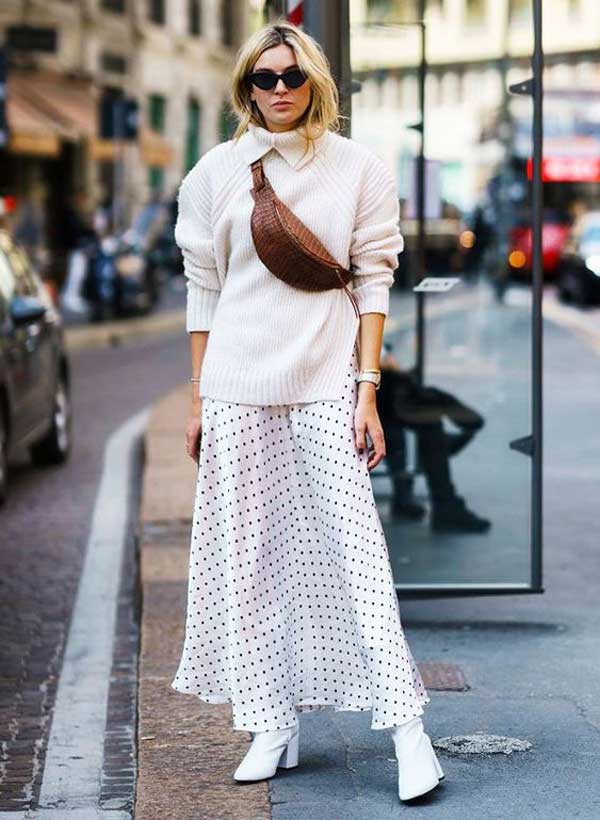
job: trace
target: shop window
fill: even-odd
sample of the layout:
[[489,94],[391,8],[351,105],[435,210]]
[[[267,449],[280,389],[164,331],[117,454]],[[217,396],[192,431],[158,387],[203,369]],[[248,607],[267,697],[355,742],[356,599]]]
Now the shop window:
[[235,18],[233,4],[232,0],[222,0],[221,7],[221,23],[222,41],[223,45],[229,46],[233,45],[236,20]]
[[150,128],[161,133],[163,133],[165,129],[166,117],[166,99],[161,95],[155,94],[151,94],[148,99],[148,120]]
[[188,0],[188,30],[190,35],[194,36],[198,36],[202,34],[202,9],[200,0]]
[[101,66],[102,70],[109,73],[122,74],[126,74],[128,69],[128,61],[124,56],[110,52],[103,52],[101,56]]
[[125,6],[125,0],[101,0],[101,5],[102,9],[115,13],[124,13],[126,9]]
[[148,12],[148,16],[151,22],[162,26],[166,21],[165,6],[164,0],[149,0]]

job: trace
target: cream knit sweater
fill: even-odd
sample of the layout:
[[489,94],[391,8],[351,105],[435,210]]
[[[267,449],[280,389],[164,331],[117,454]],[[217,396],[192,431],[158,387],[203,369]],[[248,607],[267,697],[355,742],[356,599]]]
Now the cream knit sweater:
[[403,244],[398,224],[399,208],[394,177],[378,154],[361,144],[332,131],[325,132],[306,156],[302,128],[276,133],[251,123],[241,138],[220,143],[205,153],[184,178],[179,189],[175,239],[182,251],[187,289],[187,332],[210,330],[199,385],[200,396],[253,405],[284,404],[339,399],[360,323],[344,289],[311,292],[299,290],[277,279],[259,260],[251,237],[250,222],[253,203],[250,163],[262,156],[265,173],[276,193],[317,236],[341,266],[357,266],[351,286],[361,314],[372,312],[388,314],[390,288]]

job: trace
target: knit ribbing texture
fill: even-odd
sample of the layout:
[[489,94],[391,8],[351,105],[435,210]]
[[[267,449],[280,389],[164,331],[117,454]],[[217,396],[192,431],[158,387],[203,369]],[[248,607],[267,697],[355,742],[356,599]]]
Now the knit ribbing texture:
[[357,266],[350,286],[361,314],[375,312],[389,315],[389,291],[404,243],[399,228],[399,206],[394,177],[382,159],[368,147],[332,131],[326,131],[307,152],[302,128],[275,133],[251,123],[240,139],[223,142],[208,150],[185,176],[179,188],[175,239],[182,252],[187,291],[186,332],[210,330],[202,367],[199,388],[200,396],[253,405],[284,404],[341,399],[345,373],[356,341],[359,321],[343,288],[311,293],[293,287],[275,277],[258,258],[252,239],[250,225],[253,203],[250,163],[262,155],[265,173],[277,195],[311,229],[341,266]]

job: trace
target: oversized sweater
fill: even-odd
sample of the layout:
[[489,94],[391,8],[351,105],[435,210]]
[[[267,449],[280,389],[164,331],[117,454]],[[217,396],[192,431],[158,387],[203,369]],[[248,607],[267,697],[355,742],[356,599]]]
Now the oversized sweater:
[[262,156],[265,174],[279,198],[311,229],[342,267],[357,266],[350,286],[361,314],[372,312],[388,315],[389,294],[403,241],[399,228],[399,207],[394,176],[380,157],[368,147],[332,131],[325,131],[306,155],[302,127],[284,132],[273,132],[251,123],[240,139],[222,142],[205,153],[184,177],[179,188],[175,239],[182,252],[187,291],[186,332],[210,330],[200,375],[199,394],[203,397],[253,405],[284,404],[340,399],[360,321],[347,294],[341,287],[315,293],[292,287],[275,276],[259,259],[252,238],[250,224],[253,205],[251,163]]

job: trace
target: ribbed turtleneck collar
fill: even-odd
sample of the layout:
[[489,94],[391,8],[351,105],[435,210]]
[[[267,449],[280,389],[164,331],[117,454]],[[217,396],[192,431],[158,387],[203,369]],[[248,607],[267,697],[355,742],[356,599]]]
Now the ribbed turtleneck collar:
[[250,164],[270,151],[274,149],[296,170],[304,166],[321,148],[328,136],[327,131],[307,147],[305,135],[306,131],[304,125],[285,131],[275,132],[251,122],[247,130],[238,141],[237,145],[246,163]]

